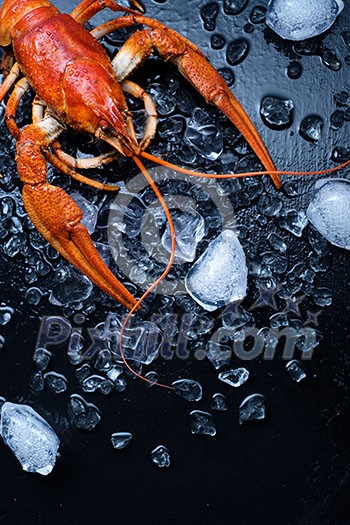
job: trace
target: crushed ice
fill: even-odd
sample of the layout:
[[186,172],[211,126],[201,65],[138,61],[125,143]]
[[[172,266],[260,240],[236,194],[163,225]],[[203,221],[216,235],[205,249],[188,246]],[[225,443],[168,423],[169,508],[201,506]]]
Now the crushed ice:
[[167,468],[170,466],[171,460],[170,453],[166,446],[160,445],[151,451],[151,460],[160,468]]

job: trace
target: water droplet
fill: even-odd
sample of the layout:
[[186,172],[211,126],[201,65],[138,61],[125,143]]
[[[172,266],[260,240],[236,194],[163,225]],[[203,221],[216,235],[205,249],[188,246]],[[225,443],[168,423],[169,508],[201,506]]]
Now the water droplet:
[[331,159],[335,162],[339,163],[340,162],[345,162],[350,159],[350,150],[347,149],[343,147],[335,147],[332,152]]
[[244,29],[243,27],[245,33],[250,34],[254,32],[254,27],[251,23],[247,23],[246,25],[245,23]]
[[273,129],[285,129],[289,127],[292,123],[292,117],[294,105],[293,101],[289,99],[281,99],[276,97],[268,96],[262,100],[260,111],[263,120],[267,125]]
[[333,98],[336,104],[340,106],[347,106],[349,97],[349,93],[346,91],[340,91],[333,96]]
[[240,13],[244,10],[248,3],[248,0],[224,0],[224,10],[225,14],[232,15],[236,15]]
[[233,71],[228,68],[221,68],[219,69],[218,70],[219,74],[222,76],[226,83],[227,83],[228,87],[232,87],[233,86],[235,81],[235,77]]
[[302,64],[301,66],[300,62],[294,61],[292,61],[289,65],[287,69],[287,74],[289,78],[295,80],[300,78],[302,74]]
[[252,24],[259,24],[264,22],[265,21],[266,13],[266,7],[258,5],[259,6],[254,7],[251,13],[249,18]]
[[230,42],[227,49],[226,56],[227,62],[231,65],[237,65],[241,63],[247,56],[249,51],[249,42],[245,39],[239,38]]
[[217,3],[216,2],[212,2],[207,4],[202,7],[200,11],[200,15],[204,23],[204,28],[208,31],[213,31],[215,28],[216,17],[217,17],[219,11],[219,7]]
[[0,325],[3,326],[10,322],[11,319],[14,312],[14,309],[10,307],[6,306],[2,307],[0,307]]
[[321,117],[317,115],[310,115],[305,117],[301,123],[299,130],[300,135],[306,140],[310,142],[314,142],[318,141],[321,137],[323,126],[323,121]]
[[335,72],[340,70],[341,68],[341,63],[337,56],[335,52],[325,49],[322,53],[322,63],[328,68]]
[[222,49],[225,45],[226,41],[224,37],[218,34],[215,34],[211,36],[211,47],[216,50]]
[[344,112],[345,111],[337,109],[339,110],[334,111],[331,116],[330,119],[331,127],[333,130],[337,130],[341,128],[343,126],[344,122]]

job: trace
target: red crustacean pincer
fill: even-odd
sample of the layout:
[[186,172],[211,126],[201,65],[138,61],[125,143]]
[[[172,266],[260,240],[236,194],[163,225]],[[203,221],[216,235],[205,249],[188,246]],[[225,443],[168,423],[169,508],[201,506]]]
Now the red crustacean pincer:
[[[112,0],[83,0],[70,15],[62,13],[47,0],[4,0],[0,13],[0,45],[7,48],[3,62],[4,81],[0,89],[0,102],[13,87],[5,111],[5,120],[17,143],[17,158],[18,170],[23,186],[23,197],[25,208],[34,225],[56,250],[104,291],[130,309],[135,305],[136,300],[111,272],[99,256],[85,227],[81,223],[82,211],[63,190],[48,183],[46,161],[70,176],[97,188],[108,189],[112,187],[91,180],[75,170],[92,168],[112,160],[117,153],[132,158],[147,175],[140,158],[157,159],[144,152],[156,132],[157,120],[155,107],[149,95],[140,87],[127,79],[154,50],[177,66],[185,78],[200,92],[207,102],[216,105],[242,133],[268,172],[275,172],[275,168],[266,148],[252,123],[219,74],[209,63],[198,48],[179,34],[153,19],[145,17],[138,11],[122,7]],[[57,139],[67,126],[105,141],[112,146],[113,152],[91,159],[75,159],[63,152]],[[111,61],[98,39],[112,31],[134,25],[147,28],[134,32]],[[132,94],[143,101],[148,116],[142,140],[137,141],[124,93]],[[20,130],[16,123],[16,110],[22,96],[31,87],[36,94],[33,104],[33,122]],[[106,23],[89,33],[83,26],[91,17],[104,8],[125,12],[123,16]],[[271,174],[276,186],[280,186],[279,175]]]

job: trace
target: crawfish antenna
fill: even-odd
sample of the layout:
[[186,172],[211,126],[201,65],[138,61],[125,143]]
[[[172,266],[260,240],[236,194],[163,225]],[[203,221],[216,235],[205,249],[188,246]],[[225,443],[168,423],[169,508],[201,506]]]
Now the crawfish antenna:
[[146,382],[170,390],[175,390],[174,387],[160,383],[152,381],[141,375],[134,370],[128,362],[123,351],[123,334],[132,315],[140,306],[144,300],[169,273],[173,263],[175,255],[175,231],[174,226],[169,209],[165,201],[163,196],[150,175],[138,157],[134,156],[133,159],[137,166],[138,166],[153,190],[161,205],[165,213],[169,226],[171,238],[171,253],[166,267],[161,275],[144,293],[128,313],[121,327],[119,344],[121,357],[126,367],[136,376]]
[[342,169],[350,164],[350,159],[339,165],[324,170],[312,171],[262,171],[226,174],[211,174],[193,171],[189,169],[177,166],[169,162],[143,151],[139,154],[144,158],[163,166],[187,175],[211,179],[219,179],[242,178],[249,176],[256,176],[276,174],[298,176],[326,175]]

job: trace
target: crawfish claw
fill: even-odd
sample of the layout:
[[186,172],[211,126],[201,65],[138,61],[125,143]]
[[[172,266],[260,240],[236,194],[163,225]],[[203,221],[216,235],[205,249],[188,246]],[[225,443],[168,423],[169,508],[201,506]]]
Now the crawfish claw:
[[85,226],[81,223],[82,212],[72,199],[61,189],[46,182],[36,184],[25,184],[23,188],[23,200],[25,208],[34,225],[46,240],[65,258],[105,292],[125,306],[130,309],[136,304],[136,300],[128,290],[122,285],[105,264],[96,249]]

